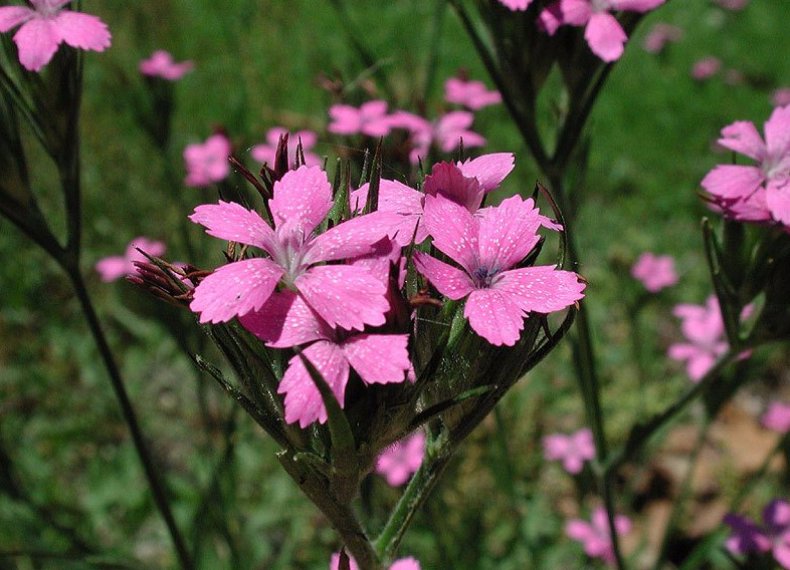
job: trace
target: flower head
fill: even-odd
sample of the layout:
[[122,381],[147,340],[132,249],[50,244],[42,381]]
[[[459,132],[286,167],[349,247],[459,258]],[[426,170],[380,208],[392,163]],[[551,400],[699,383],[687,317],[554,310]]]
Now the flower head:
[[651,252],[644,252],[638,259],[631,270],[631,275],[642,283],[648,291],[655,293],[666,287],[674,285],[678,282],[678,276],[675,269],[674,259],[668,255],[657,256]]
[[390,486],[396,487],[405,483],[413,473],[417,471],[422,463],[425,452],[425,436],[423,432],[418,431],[387,448],[378,457],[375,469],[376,473],[383,475]]
[[20,26],[13,39],[17,46],[20,62],[28,70],[37,72],[47,65],[56,52],[61,42],[76,48],[101,52],[110,46],[111,35],[105,23],[95,16],[63,9],[71,0],[29,0],[33,8],[14,6],[0,7],[0,32],[6,32],[17,26]]
[[728,349],[728,344],[724,337],[725,331],[718,300],[715,296],[711,295],[703,306],[688,304],[677,305],[673,311],[674,315],[682,319],[682,331],[688,342],[672,344],[669,348],[669,357],[675,360],[686,361],[687,372],[692,381],[698,381],[714,366],[716,362]]
[[453,111],[443,115],[433,122],[414,114],[403,111],[398,111],[389,116],[389,125],[393,128],[400,128],[408,130],[411,134],[411,140],[414,146],[410,155],[411,162],[416,163],[427,156],[432,146],[438,147],[442,152],[447,153],[454,151],[463,142],[464,148],[482,147],[486,142],[485,138],[469,129],[474,121],[474,115],[466,111]]
[[781,402],[774,402],[770,404],[761,421],[763,426],[774,431],[784,434],[790,432],[790,404],[786,404]]
[[445,82],[445,101],[464,106],[474,111],[492,105],[500,103],[502,99],[501,95],[498,91],[494,90],[489,91],[482,82],[452,77]]
[[[565,525],[565,532],[568,537],[583,544],[585,553],[592,558],[599,558],[610,564],[614,562],[614,555],[606,510],[602,507],[598,507],[593,510],[590,522],[579,519],[572,519]],[[615,530],[618,535],[624,535],[631,531],[631,520],[623,515],[615,515]]]
[[194,69],[194,63],[191,61],[175,62],[171,54],[164,50],[156,50],[148,59],[142,60],[139,64],[139,70],[141,74],[152,77],[158,77],[170,81],[176,81]]
[[382,100],[375,100],[364,103],[358,108],[347,105],[333,105],[329,110],[329,114],[332,121],[328,127],[329,132],[346,135],[361,134],[373,137],[379,137],[388,135],[391,128],[387,111],[387,103]]
[[559,434],[551,434],[543,438],[544,457],[551,461],[562,461],[564,469],[573,475],[581,472],[585,462],[594,459],[596,452],[591,429],[585,428],[569,435]]
[[185,184],[192,187],[202,187],[222,180],[230,174],[230,165],[227,158],[232,153],[231,143],[225,135],[218,133],[211,136],[203,143],[187,145],[183,153],[187,174],[185,180]]
[[[317,143],[317,134],[309,130],[302,130],[290,135],[288,141],[288,156],[295,156],[297,146],[301,141],[306,166],[317,166],[321,164],[321,159],[314,153],[310,151]],[[260,163],[269,165],[273,167],[275,163],[275,157],[280,138],[284,134],[288,133],[288,130],[282,127],[274,127],[267,132],[266,137],[267,143],[253,146],[251,150],[251,156]]]
[[165,251],[166,247],[164,243],[157,241],[153,241],[141,236],[134,239],[129,243],[123,256],[112,256],[103,258],[97,262],[95,268],[103,282],[110,282],[137,272],[134,262],[143,262],[148,260],[139,250],[141,250],[152,256],[161,256]]

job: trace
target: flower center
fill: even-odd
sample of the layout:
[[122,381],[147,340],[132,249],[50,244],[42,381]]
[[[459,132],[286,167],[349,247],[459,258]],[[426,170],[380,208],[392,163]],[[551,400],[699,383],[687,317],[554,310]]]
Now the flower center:
[[480,267],[475,269],[472,276],[478,288],[487,288],[491,286],[494,278],[499,272],[499,268],[492,268]]

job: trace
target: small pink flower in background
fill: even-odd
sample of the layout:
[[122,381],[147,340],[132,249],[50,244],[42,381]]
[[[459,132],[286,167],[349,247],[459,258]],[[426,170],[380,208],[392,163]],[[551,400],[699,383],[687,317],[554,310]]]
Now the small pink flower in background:
[[675,285],[678,281],[678,277],[675,267],[674,258],[669,255],[656,255],[651,252],[643,252],[634,265],[631,270],[631,275],[642,283],[649,292],[655,293],[669,286]]
[[464,314],[473,330],[491,344],[511,346],[518,341],[525,319],[531,311],[545,314],[565,309],[583,297],[585,286],[574,272],[559,270],[552,266],[517,267],[539,240],[537,231],[544,221],[532,200],[514,196],[503,201],[499,206],[480,209],[474,215],[465,207],[437,193],[437,196],[426,195],[423,220],[436,248],[458,263],[462,270],[422,252],[414,252],[414,259],[417,270],[431,282],[440,293],[453,300],[466,299]]
[[756,165],[718,165],[706,175],[701,184],[724,213],[729,216],[750,221],[766,221],[772,218],[786,226],[790,225],[790,106],[775,108],[764,126],[765,142],[752,122],[738,121],[722,129],[718,144],[728,149],[745,155],[755,161]]
[[790,503],[781,499],[775,499],[766,506],[763,512],[763,525],[759,526],[747,517],[731,513],[727,514],[724,518],[724,523],[731,527],[732,533],[725,543],[726,548],[733,554],[737,555],[771,552],[781,567],[790,570]]
[[774,402],[769,405],[767,410],[761,419],[762,425],[768,429],[784,434],[790,432],[790,404],[786,404],[781,402]]
[[17,46],[20,62],[28,70],[37,72],[49,63],[62,41],[73,48],[102,52],[111,45],[111,35],[105,23],[95,16],[63,9],[71,0],[30,0],[32,8],[17,6],[0,7],[0,32],[6,32],[21,24],[13,39]]
[[666,0],[558,0],[542,11],[539,17],[539,24],[549,35],[553,35],[561,25],[570,25],[585,28],[585,38],[592,52],[604,61],[609,62],[619,60],[624,50],[624,45],[628,38],[624,30],[617,20],[610,12],[616,10],[646,12],[663,4]]
[[524,11],[531,4],[532,0],[499,0],[501,4],[513,11]]
[[736,11],[744,9],[748,4],[750,0],[715,0],[716,4],[723,8],[727,10]]
[[332,120],[327,129],[333,133],[345,135],[363,134],[372,137],[379,137],[388,135],[391,128],[387,111],[387,102],[380,100],[375,100],[364,103],[358,108],[347,105],[333,105],[329,110],[329,115]]
[[[568,537],[582,544],[587,555],[593,558],[599,558],[611,565],[615,560],[606,510],[602,507],[598,507],[593,510],[590,522],[579,519],[572,519],[565,525],[565,532]],[[615,518],[615,530],[618,535],[624,535],[631,531],[631,521],[627,516],[617,514]]]
[[710,78],[716,75],[722,68],[722,61],[713,56],[707,56],[696,61],[692,66],[691,75],[695,80],[702,81]]
[[[422,570],[419,563],[414,557],[408,557],[406,558],[398,559],[390,566],[388,570]],[[340,566],[340,553],[333,553],[330,562],[329,570],[339,570]],[[349,566],[350,570],[360,570],[355,560],[349,554]]]
[[[315,132],[308,130],[302,130],[295,133],[290,134],[288,141],[288,153],[289,159],[295,156],[297,145],[301,142],[306,166],[319,166],[322,162],[320,158],[310,150],[316,145],[318,137]],[[282,127],[275,127],[267,131],[266,137],[267,143],[253,146],[251,150],[251,154],[252,158],[262,164],[267,164],[273,167],[275,162],[275,158],[276,150],[281,136],[289,131]]]
[[585,462],[594,459],[596,452],[591,429],[585,428],[569,435],[559,434],[551,434],[543,438],[544,457],[550,461],[562,461],[564,469],[573,475],[581,472]]
[[375,469],[376,473],[384,476],[390,486],[397,487],[405,483],[421,466],[425,452],[425,436],[423,432],[418,431],[397,442],[383,451],[377,460]]
[[96,264],[95,268],[103,282],[110,282],[137,272],[134,262],[144,262],[148,259],[138,251],[138,249],[144,251],[152,256],[160,256],[165,253],[166,247],[162,242],[150,240],[145,237],[137,237],[129,243],[123,256],[112,256],[101,259]]
[[771,95],[771,99],[773,107],[781,107],[785,106],[790,105],[790,87],[785,87],[774,90]]
[[714,366],[716,362],[728,349],[728,344],[724,337],[725,331],[718,301],[716,297],[711,295],[704,306],[689,304],[678,304],[673,311],[674,315],[682,319],[682,331],[688,342],[672,344],[669,348],[669,357],[675,360],[686,362],[687,372],[692,381],[698,381]]
[[683,35],[683,30],[676,26],[664,23],[657,23],[651,29],[645,37],[643,44],[644,49],[650,53],[657,54],[664,50],[667,44],[676,42],[682,39]]
[[202,187],[222,180],[230,174],[230,165],[228,158],[232,151],[231,143],[225,135],[219,133],[210,136],[205,142],[187,145],[183,153],[187,174],[185,180],[185,184],[192,187]]
[[143,60],[139,63],[139,70],[141,74],[148,76],[161,78],[170,81],[175,81],[180,79],[185,75],[194,69],[194,63],[191,61],[175,62],[171,54],[164,50],[158,50],[152,53],[150,58]]
[[500,103],[502,100],[501,95],[498,91],[494,90],[489,91],[481,81],[467,80],[455,77],[450,77],[445,83],[445,101],[464,106],[472,110],[478,110],[484,107]]
[[412,114],[400,111],[391,116],[390,123],[394,128],[406,128],[411,131],[413,147],[410,157],[413,164],[428,156],[431,146],[435,144],[443,153],[449,153],[459,148],[462,141],[464,148],[479,147],[485,145],[486,141],[484,137],[479,134],[469,130],[474,120],[474,114],[464,111],[453,111],[439,117],[436,121],[432,122]]

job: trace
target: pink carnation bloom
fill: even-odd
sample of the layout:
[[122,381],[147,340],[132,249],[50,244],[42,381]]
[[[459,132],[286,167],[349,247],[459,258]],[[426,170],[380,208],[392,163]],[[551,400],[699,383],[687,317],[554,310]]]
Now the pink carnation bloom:
[[651,252],[644,252],[638,259],[631,270],[631,275],[642,283],[649,292],[655,293],[666,287],[674,285],[678,282],[678,276],[675,269],[674,260],[672,256],[666,255],[657,256]]
[[192,187],[202,187],[222,180],[230,174],[230,165],[228,158],[232,150],[231,144],[227,137],[220,133],[210,136],[204,143],[190,144],[184,150],[183,155],[187,172],[185,184]]
[[644,49],[650,53],[656,54],[661,52],[668,43],[679,41],[683,36],[683,31],[679,27],[664,23],[656,23],[645,37],[643,45]]
[[389,123],[392,128],[403,128],[411,131],[411,139],[414,147],[410,155],[411,162],[416,164],[419,160],[427,157],[432,145],[436,145],[443,153],[450,153],[459,147],[463,140],[464,149],[483,146],[486,142],[485,138],[469,129],[474,121],[474,114],[464,111],[457,111],[449,112],[433,122],[408,112],[402,111],[397,111],[390,116]]
[[334,105],[328,110],[332,121],[328,127],[329,132],[338,134],[351,135],[360,133],[372,137],[380,137],[388,135],[391,128],[387,111],[387,102],[380,100],[375,100],[364,103],[358,108],[347,105]]
[[[406,558],[398,559],[390,566],[388,570],[422,570],[419,563],[414,557],[408,557]],[[340,553],[333,553],[330,562],[329,570],[339,570],[340,566]],[[359,568],[353,557],[349,556],[349,566],[350,570],[359,570]]]
[[757,553],[771,552],[781,567],[790,570],[790,503],[780,499],[775,499],[764,508],[763,515],[764,526],[758,525],[748,518],[736,514],[730,513],[725,516],[724,521],[732,529],[732,533],[725,543],[726,547],[732,554],[739,555]]
[[710,78],[717,74],[721,70],[722,64],[721,60],[713,56],[707,56],[696,61],[692,66],[691,75],[695,80],[702,81]]
[[385,449],[378,457],[375,469],[376,473],[383,475],[390,486],[397,487],[405,483],[421,466],[425,452],[425,436],[423,432],[418,431]]
[[468,81],[454,77],[450,77],[445,83],[445,101],[464,106],[472,110],[478,110],[487,106],[493,105],[502,102],[501,94],[495,90],[488,91],[485,84],[479,81]]
[[532,0],[499,0],[501,4],[513,11],[524,11],[531,4]]
[[785,106],[790,105],[790,87],[785,87],[774,90],[771,95],[771,99],[773,107],[781,107]]
[[682,319],[681,329],[684,335],[689,342],[672,344],[669,348],[669,357],[675,360],[686,361],[687,372],[692,381],[698,381],[714,366],[716,362],[728,349],[728,344],[724,338],[725,330],[717,298],[711,294],[704,306],[689,304],[678,304],[673,311],[674,315]]
[[[307,130],[302,130],[290,135],[288,141],[288,157],[295,157],[297,145],[301,142],[306,166],[319,166],[322,162],[320,158],[314,153],[309,151],[316,146],[318,136],[315,132]],[[251,150],[251,156],[257,161],[262,164],[267,164],[274,167],[276,151],[281,135],[288,133],[288,130],[282,127],[276,127],[269,130],[266,135],[267,143],[253,146]]]
[[604,61],[609,62],[619,60],[624,50],[624,45],[628,38],[622,27],[610,11],[615,10],[646,12],[664,3],[666,0],[558,0],[542,11],[539,17],[540,26],[551,36],[562,25],[585,27],[584,36],[592,52]]
[[784,434],[790,432],[790,404],[786,404],[781,402],[772,402],[762,418],[762,425],[768,429]]
[[157,50],[152,54],[150,58],[143,60],[139,63],[139,70],[141,74],[148,76],[161,78],[170,81],[175,81],[180,79],[194,69],[194,65],[192,61],[175,62],[171,54],[164,50]]
[[550,461],[562,461],[564,469],[572,474],[577,474],[582,471],[584,463],[595,458],[596,451],[591,430],[586,427],[570,435],[559,434],[551,434],[543,438],[544,457]]
[[474,331],[492,344],[513,346],[518,340],[529,312],[548,313],[565,309],[583,297],[584,285],[575,273],[559,270],[552,266],[516,268],[539,241],[537,230],[542,224],[540,215],[532,200],[514,196],[502,202],[499,206],[483,208],[474,215],[466,208],[440,195],[426,196],[423,220],[436,248],[461,265],[462,270],[421,252],[415,252],[414,259],[417,269],[445,296],[453,300],[467,298],[464,313]]
[[[565,525],[565,532],[568,537],[582,544],[587,555],[593,558],[600,558],[611,565],[615,560],[606,510],[602,507],[598,507],[593,510],[590,522],[579,519],[572,519]],[[623,515],[616,515],[614,527],[618,535],[627,534],[631,529],[631,522],[629,518]]]
[[[752,122],[744,121],[735,122],[723,129],[718,144],[728,149],[745,155],[755,161],[755,165],[718,165],[706,175],[701,184],[724,211],[726,215],[751,221],[766,221],[771,219],[790,226],[790,106],[775,108],[764,126],[765,143]],[[745,216],[742,208],[747,208]]]
[[129,243],[123,256],[112,256],[101,259],[96,264],[95,268],[103,282],[110,282],[137,272],[134,262],[143,262],[148,259],[138,251],[138,249],[144,251],[152,256],[160,256],[164,253],[166,248],[164,243],[157,241],[152,241],[145,237],[137,237]]
[[217,204],[198,206],[190,218],[194,222],[205,226],[209,235],[259,248],[269,254],[271,258],[250,258],[224,265],[207,277],[196,287],[190,309],[201,314],[200,322],[224,322],[260,309],[269,298],[280,281],[301,294],[313,310],[333,327],[362,330],[365,325],[382,326],[389,306],[385,296],[386,286],[365,267],[340,264],[320,265],[324,262],[343,260],[371,252],[378,241],[385,237],[397,220],[395,216],[382,212],[357,217],[337,225],[320,235],[313,235],[332,207],[332,189],[325,172],[318,167],[303,167],[286,173],[275,185],[269,207],[274,219],[274,230],[256,213],[237,204],[221,201]]
[[[303,351],[303,356],[312,363],[331,388],[340,406],[344,408],[344,395],[351,367],[368,384],[402,383],[411,367],[407,348],[408,334],[354,334],[332,329],[301,297],[290,291],[273,294],[261,308],[240,317],[241,324],[273,348],[286,348],[311,343]],[[298,422],[304,428],[316,421],[323,423],[328,419],[321,395],[298,354],[292,358],[277,391],[285,396],[285,418],[288,423]],[[354,299],[355,293],[352,288],[346,295]]]
[[13,39],[17,46],[20,63],[30,71],[39,71],[50,62],[62,41],[75,48],[102,52],[111,45],[111,35],[105,23],[95,16],[63,9],[71,0],[30,0],[32,8],[17,6],[0,7],[0,32],[6,32],[21,24]]

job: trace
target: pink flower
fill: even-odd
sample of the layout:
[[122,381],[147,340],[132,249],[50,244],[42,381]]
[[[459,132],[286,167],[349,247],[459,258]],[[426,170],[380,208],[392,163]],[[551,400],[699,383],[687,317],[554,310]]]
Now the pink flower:
[[[319,166],[322,162],[320,158],[314,153],[309,151],[317,144],[317,133],[307,130],[302,130],[290,135],[288,141],[288,157],[295,156],[297,145],[301,141],[306,166]],[[264,164],[274,167],[276,150],[281,136],[289,131],[282,127],[274,127],[267,132],[266,137],[267,143],[253,146],[251,150],[251,156],[257,161]]]
[[386,136],[390,131],[390,125],[387,113],[387,102],[380,100],[374,100],[362,104],[358,109],[348,105],[334,105],[328,110],[332,121],[328,127],[329,132],[338,134],[351,135],[360,133],[372,137]]
[[533,0],[499,0],[501,4],[513,11],[525,11],[532,1]]
[[667,43],[679,41],[683,36],[683,31],[679,27],[664,23],[657,23],[651,29],[644,39],[643,47],[647,52],[656,54],[662,52]]
[[0,7],[0,32],[6,32],[21,24],[13,39],[17,46],[21,65],[31,71],[40,71],[53,57],[62,41],[75,48],[102,52],[111,45],[111,35],[105,23],[95,16],[63,9],[71,0],[29,0],[33,8],[14,6]]
[[732,533],[725,543],[727,549],[733,554],[740,555],[754,552],[759,553],[771,551],[775,559],[781,567],[790,570],[790,503],[780,499],[775,499],[764,508],[763,515],[764,526],[759,526],[748,518],[736,514],[730,513],[725,516],[724,521],[732,529]]
[[97,262],[95,267],[103,282],[110,282],[131,274],[137,273],[137,269],[134,265],[134,261],[143,262],[148,259],[137,250],[139,249],[147,253],[152,256],[161,256],[165,251],[166,247],[164,243],[157,241],[153,241],[141,236],[134,239],[129,243],[123,256],[112,256],[101,259]]
[[669,348],[669,357],[675,360],[686,361],[687,372],[692,381],[698,381],[714,366],[716,362],[728,350],[728,344],[724,337],[725,330],[717,298],[711,294],[704,306],[689,304],[678,304],[673,311],[674,315],[682,319],[681,329],[684,335],[689,342],[672,344]]
[[755,161],[755,165],[718,165],[706,175],[701,184],[726,214],[739,219],[744,219],[743,209],[746,208],[748,221],[763,221],[771,218],[785,225],[790,225],[790,106],[775,108],[764,126],[765,143],[752,122],[738,121],[722,129],[718,144],[728,149],[745,155]]
[[713,56],[707,56],[696,61],[692,66],[691,75],[695,80],[702,81],[710,78],[717,74],[721,70],[722,62],[717,58]]
[[781,402],[772,402],[762,418],[762,425],[768,429],[784,434],[790,432],[790,404],[786,404]]
[[483,83],[479,81],[468,81],[454,77],[450,77],[445,83],[445,101],[464,106],[472,110],[478,110],[487,106],[493,105],[501,102],[501,95],[498,91],[494,90],[489,91]]
[[[585,553],[592,558],[599,558],[610,564],[615,561],[608,521],[606,510],[602,507],[598,507],[593,510],[590,522],[579,519],[572,519],[565,525],[565,532],[568,537],[583,544]],[[631,529],[631,520],[623,515],[615,515],[615,529],[618,535],[627,534]]]
[[390,486],[397,487],[403,484],[418,470],[422,463],[425,451],[425,436],[423,432],[418,431],[387,448],[378,457],[375,469],[376,473],[383,475]]
[[464,313],[474,331],[492,344],[512,346],[519,339],[524,320],[529,312],[548,313],[564,309],[583,297],[584,285],[575,273],[558,270],[554,266],[516,267],[540,240],[536,232],[541,225],[541,217],[532,200],[515,196],[505,200],[499,206],[483,208],[474,215],[466,208],[440,195],[426,196],[423,220],[436,248],[461,265],[461,270],[421,252],[415,252],[414,259],[417,269],[444,295],[453,300],[467,298]]
[[[302,352],[303,356],[312,363],[331,388],[340,406],[344,408],[345,392],[351,367],[366,384],[402,383],[411,367],[407,348],[408,334],[355,334],[334,330],[298,295],[290,291],[272,294],[262,307],[240,317],[241,324],[273,348],[286,348],[310,343]],[[285,396],[285,418],[288,423],[298,422],[304,428],[316,421],[323,423],[327,420],[327,413],[321,396],[299,355],[292,357],[277,391]],[[353,298],[355,292],[351,289],[347,295]]]
[[543,438],[544,457],[550,461],[562,461],[564,469],[573,475],[581,472],[585,462],[595,458],[596,452],[591,429],[585,428],[569,435],[559,434],[551,434]]
[[657,256],[651,252],[644,252],[638,259],[631,270],[631,275],[642,283],[649,292],[655,293],[666,287],[674,285],[678,282],[678,276],[675,269],[674,259],[668,255]]
[[219,133],[210,136],[203,144],[188,144],[183,153],[187,174],[185,180],[185,184],[192,187],[206,186],[212,183],[221,181],[230,174],[230,166],[228,158],[232,151],[231,143],[225,135]]
[[139,63],[139,70],[141,74],[148,76],[161,78],[170,81],[175,81],[181,78],[189,72],[193,70],[194,66],[192,61],[175,62],[171,54],[164,50],[158,50],[152,53],[150,58],[143,60]]
[[[398,559],[389,567],[389,570],[421,570],[419,562],[411,556],[406,558]],[[329,570],[339,570],[340,566],[340,553],[334,553],[331,558]],[[359,568],[353,557],[349,556],[349,566],[350,570],[359,570]]]
[[585,38],[592,52],[604,61],[609,62],[618,60],[622,55],[627,36],[622,27],[610,11],[619,10],[646,12],[664,3],[666,0],[558,0],[542,11],[539,17],[539,23],[549,35],[553,35],[560,25],[585,26]]
[[198,206],[190,218],[194,222],[206,226],[208,235],[260,248],[272,258],[250,258],[224,265],[207,277],[196,287],[190,309],[201,314],[200,322],[224,322],[260,309],[269,298],[279,282],[299,292],[313,310],[333,327],[362,330],[365,325],[377,326],[385,323],[384,314],[389,308],[385,295],[387,287],[364,267],[340,264],[322,265],[323,262],[336,261],[370,253],[378,241],[385,237],[397,220],[395,215],[382,212],[357,217],[338,225],[315,237],[314,232],[332,207],[332,189],[325,172],[318,167],[303,166],[286,173],[275,185],[269,204],[274,220],[274,230],[256,213],[237,204],[221,201],[217,204]]
[[464,149],[482,146],[486,143],[485,138],[469,129],[474,121],[474,114],[464,111],[452,111],[431,122],[414,114],[403,111],[397,111],[390,116],[389,123],[392,128],[403,128],[409,130],[414,147],[410,155],[411,162],[416,164],[421,159],[425,159],[428,155],[432,145],[437,146],[442,152],[447,153],[451,152],[458,148],[463,140]]
[[773,107],[781,107],[785,106],[790,105],[790,87],[785,87],[774,90],[771,95],[771,99]]

